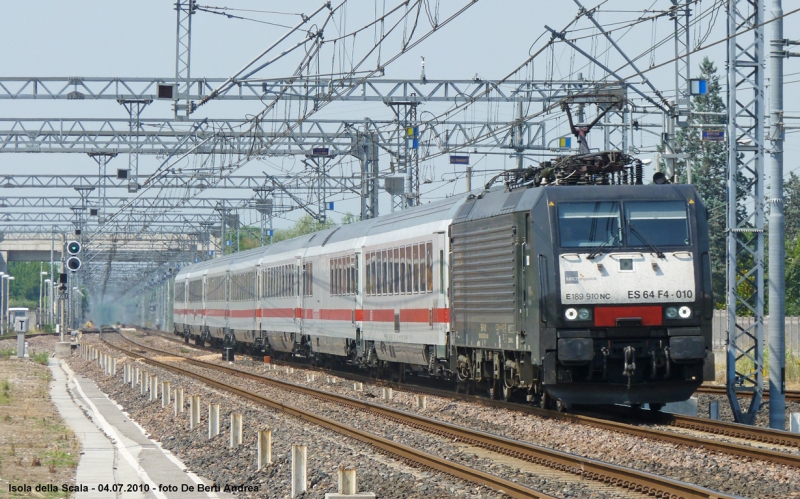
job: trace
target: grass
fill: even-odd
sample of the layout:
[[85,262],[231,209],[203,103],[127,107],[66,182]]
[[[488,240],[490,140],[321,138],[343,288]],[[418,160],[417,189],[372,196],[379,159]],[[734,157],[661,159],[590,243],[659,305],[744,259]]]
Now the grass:
[[[800,382],[800,356],[796,355],[791,352],[786,352],[785,361],[785,382],[797,383]],[[737,372],[747,373],[752,372],[754,366],[752,360],[748,358],[743,358],[736,361]],[[765,378],[768,377],[770,364],[769,355],[769,351],[765,349],[764,356],[764,374]]]
[[32,354],[31,359],[32,360],[37,363],[46,366],[48,363],[49,353],[45,351],[46,352],[37,352]]
[[7,360],[12,356],[16,355],[16,351],[14,348],[10,348],[4,349],[0,348],[0,358]]
[[9,404],[11,397],[10,392],[11,388],[11,384],[7,379],[3,379],[0,383],[0,405],[4,405]]

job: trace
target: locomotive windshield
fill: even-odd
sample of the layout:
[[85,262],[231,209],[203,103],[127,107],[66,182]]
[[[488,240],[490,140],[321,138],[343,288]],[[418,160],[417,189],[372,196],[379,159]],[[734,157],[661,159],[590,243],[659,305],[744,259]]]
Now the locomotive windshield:
[[[597,202],[563,203],[558,206],[558,218],[560,245],[565,248],[602,247],[623,247],[622,233],[621,208],[619,202],[601,201]],[[680,201],[629,201],[624,203],[625,225],[626,236],[624,246],[646,246],[650,247],[667,246],[689,246],[689,232],[686,205]]]
[[558,210],[561,247],[578,247],[619,246],[621,239],[620,208],[618,202],[587,202],[585,203],[565,203],[560,205]]
[[686,207],[685,203],[678,201],[639,201],[625,203],[625,216],[628,229],[627,240],[629,246],[647,246],[651,244],[657,246],[684,246],[689,244],[689,234]]

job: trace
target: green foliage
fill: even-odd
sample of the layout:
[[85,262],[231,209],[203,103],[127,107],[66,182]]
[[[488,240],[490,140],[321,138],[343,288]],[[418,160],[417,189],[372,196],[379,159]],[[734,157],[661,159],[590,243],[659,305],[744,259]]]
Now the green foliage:
[[32,354],[31,359],[32,360],[37,363],[46,366],[48,363],[49,354],[46,352],[37,352]]
[[794,172],[790,172],[789,178],[784,181],[784,213],[786,242],[792,244],[797,240],[800,229],[800,178]]
[[[319,222],[310,215],[306,214],[297,221],[294,226],[288,229],[279,229],[275,230],[272,238],[272,243],[275,243],[337,226],[335,222],[328,220],[324,222]],[[232,245],[226,248],[226,254],[255,248],[260,246],[260,228],[256,227],[242,227],[239,232],[238,237],[238,248],[237,245],[237,236],[234,232],[230,238],[232,241]],[[348,224],[357,221],[353,214],[348,213],[343,216],[342,224]],[[269,238],[267,237],[267,244],[269,244]]]
[[[705,204],[709,214],[710,253],[712,265],[712,283],[715,301],[724,306],[725,299],[726,267],[727,159],[728,154],[725,142],[701,141],[701,128],[684,128],[677,133],[677,143],[681,151],[688,154],[692,170],[692,181]],[[706,57],[700,63],[700,77],[708,80],[708,94],[694,96],[691,105],[694,112],[726,112],[726,107],[721,95],[720,79],[715,64]],[[714,124],[725,130],[726,117],[722,116],[694,115],[692,117],[692,124]],[[687,181],[686,164],[682,161],[678,167],[682,183]]]
[[790,242],[787,230],[786,251],[785,276],[785,311],[787,316],[796,316],[800,315],[800,239],[795,238]]
[[[12,356],[16,355],[16,350],[13,348],[0,348],[0,359],[6,360],[10,358]],[[11,336],[8,337],[11,338]]]
[[22,306],[32,308],[36,308],[38,305],[41,272],[43,268],[41,262],[8,262],[8,273],[15,278],[10,284],[10,303],[14,304],[9,306]]
[[11,384],[7,379],[3,379],[0,383],[0,405],[5,405],[10,402],[11,394],[10,396]]

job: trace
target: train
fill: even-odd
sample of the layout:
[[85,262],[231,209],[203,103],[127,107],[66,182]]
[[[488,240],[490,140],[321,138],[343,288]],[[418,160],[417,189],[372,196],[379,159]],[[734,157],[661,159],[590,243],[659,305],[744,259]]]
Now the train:
[[343,225],[257,248],[186,266],[174,278],[174,333],[192,341],[284,357],[303,357],[325,365],[345,364],[367,370],[370,374],[400,380],[411,374],[436,379],[465,391],[484,391],[494,398],[521,400],[563,410],[577,404],[647,404],[656,411],[666,403],[688,399],[699,385],[715,375],[710,333],[713,305],[706,208],[693,186],[670,183],[656,176],[657,183],[643,185],[641,162],[617,153],[594,153],[504,173],[477,190],[376,218]]

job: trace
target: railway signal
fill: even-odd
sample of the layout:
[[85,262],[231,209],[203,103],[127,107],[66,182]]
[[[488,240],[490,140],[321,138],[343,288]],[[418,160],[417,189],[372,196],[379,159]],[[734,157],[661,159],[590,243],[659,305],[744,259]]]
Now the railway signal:
[[67,260],[66,265],[70,271],[74,272],[80,269],[81,265],[81,261],[78,255],[81,250],[81,244],[77,241],[70,241],[67,245],[67,251],[70,256]]

